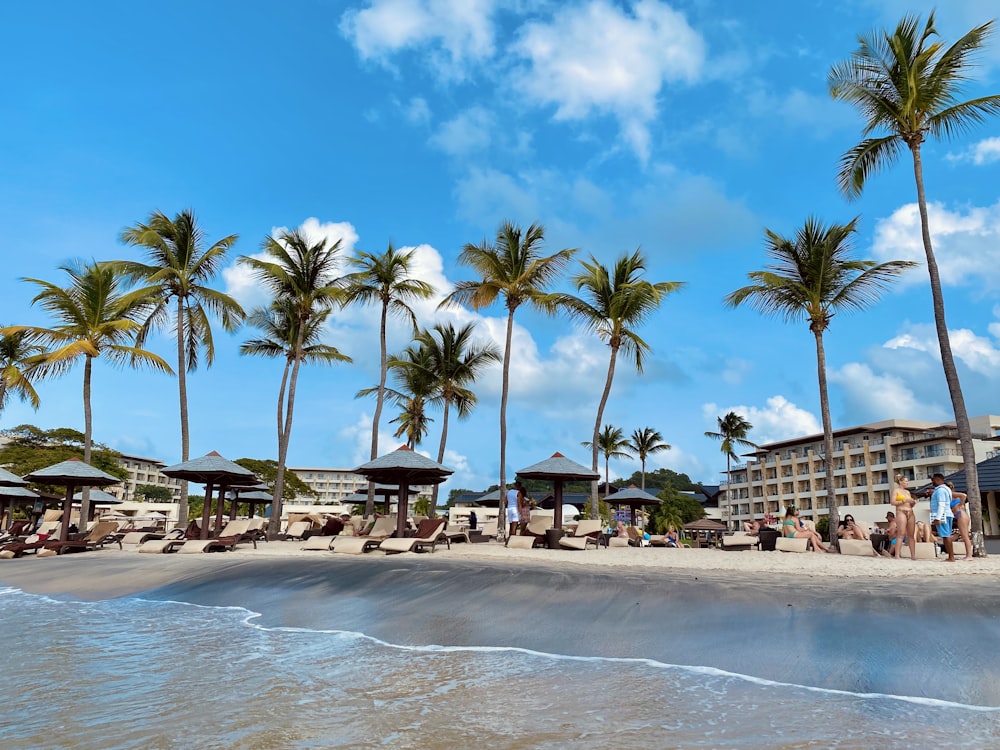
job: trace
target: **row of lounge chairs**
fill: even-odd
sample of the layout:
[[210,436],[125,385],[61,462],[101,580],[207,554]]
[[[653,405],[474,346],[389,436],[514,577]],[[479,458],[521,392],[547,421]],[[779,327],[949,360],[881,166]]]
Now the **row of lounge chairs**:
[[442,518],[421,520],[413,535],[409,537],[392,537],[396,527],[396,521],[389,517],[380,517],[366,536],[339,535],[335,536],[313,536],[307,539],[302,549],[307,550],[328,550],[336,553],[357,554],[378,550],[388,554],[405,552],[434,551],[438,544],[445,544],[449,549],[452,540],[445,528],[447,522]]
[[101,548],[107,544],[116,543],[121,547],[117,523],[112,521],[96,523],[88,533],[76,539],[62,541],[50,537],[58,536],[59,528],[57,523],[52,532],[43,532],[26,538],[22,541],[9,542],[0,547],[0,558],[8,559],[21,557],[27,553],[34,552],[40,557],[51,556],[72,552],[88,551]]

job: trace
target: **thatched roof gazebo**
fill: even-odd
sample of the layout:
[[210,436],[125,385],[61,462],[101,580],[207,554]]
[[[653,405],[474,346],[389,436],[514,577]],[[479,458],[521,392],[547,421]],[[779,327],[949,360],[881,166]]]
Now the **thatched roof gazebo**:
[[624,505],[630,508],[632,525],[635,525],[636,509],[641,506],[661,505],[663,500],[633,485],[627,488],[619,490],[604,498],[606,503],[620,506]]
[[205,502],[201,519],[200,538],[207,539],[213,488],[218,488],[218,505],[216,515],[216,526],[221,526],[222,512],[226,489],[230,487],[258,485],[260,481],[251,471],[223,457],[218,453],[213,451],[204,456],[161,469],[161,473],[167,476],[181,479],[205,485]]
[[554,504],[553,515],[553,528],[562,529],[563,485],[566,480],[594,480],[599,478],[598,472],[567,458],[563,454],[556,452],[549,458],[520,470],[515,473],[517,477],[525,479],[536,479],[552,481],[553,485]]
[[[119,483],[119,479],[77,458],[73,458],[27,474],[25,480],[42,484],[66,486],[66,493],[63,503],[63,516],[60,528],[60,541],[67,541],[71,515],[71,509],[74,491],[78,487],[100,487]],[[81,517],[81,527],[85,521]]]
[[355,469],[354,472],[377,484],[398,486],[399,495],[396,536],[401,537],[405,535],[410,485],[441,484],[453,471],[432,460],[421,455],[405,446],[377,458]]

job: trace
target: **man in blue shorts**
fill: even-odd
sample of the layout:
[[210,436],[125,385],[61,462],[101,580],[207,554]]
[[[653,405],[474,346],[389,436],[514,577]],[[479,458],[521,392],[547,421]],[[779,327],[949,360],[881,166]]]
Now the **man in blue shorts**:
[[952,494],[945,482],[944,476],[936,472],[932,477],[932,483],[934,487],[930,502],[931,522],[937,521],[937,532],[943,542],[947,556],[947,562],[955,562],[952,538],[952,525],[953,513],[951,509]]

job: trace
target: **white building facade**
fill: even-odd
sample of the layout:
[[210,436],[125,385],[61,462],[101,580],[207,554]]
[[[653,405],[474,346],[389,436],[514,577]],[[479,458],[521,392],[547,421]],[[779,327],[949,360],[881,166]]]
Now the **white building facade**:
[[[833,483],[838,507],[851,507],[875,505],[889,507],[895,474],[906,476],[918,485],[927,482],[933,473],[949,474],[963,469],[960,443],[954,423],[934,423],[904,420],[886,420],[834,431],[834,452],[832,458]],[[780,515],[789,504],[797,507],[802,517],[816,519],[827,514],[827,473],[824,457],[823,434],[763,445],[746,463],[733,466],[730,479],[723,482],[720,503],[723,521],[729,520],[730,528],[740,528],[743,521],[761,518],[765,514]],[[977,463],[994,454],[1000,446],[1000,416],[987,415],[970,419]]]

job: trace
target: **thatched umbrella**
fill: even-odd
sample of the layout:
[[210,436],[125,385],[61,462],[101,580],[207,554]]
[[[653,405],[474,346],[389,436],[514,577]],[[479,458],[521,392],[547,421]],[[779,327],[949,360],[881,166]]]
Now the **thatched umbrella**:
[[[91,513],[96,506],[107,507],[122,504],[124,501],[111,494],[99,489],[89,491]],[[83,493],[79,492],[73,495],[74,504],[82,503]]]
[[273,502],[273,492],[269,491],[266,485],[261,484],[245,487],[233,487],[229,490],[228,497],[230,501],[230,520],[235,519],[237,506],[237,503],[244,502],[248,504],[248,515],[252,518],[255,514],[257,504],[267,505]]
[[411,485],[431,484],[436,485],[446,480],[454,471],[419,454],[405,446],[390,453],[379,457],[357,468],[354,472],[377,484],[398,486],[399,497],[396,536],[401,537],[405,536],[408,503]]
[[592,480],[599,479],[600,474],[581,464],[575,462],[556,452],[550,458],[515,472],[518,478],[548,480],[553,482],[554,505],[553,520],[553,526],[557,529],[562,529],[563,483],[567,480]]
[[221,526],[222,512],[226,489],[230,487],[256,485],[261,481],[249,470],[223,457],[213,450],[207,455],[165,468],[160,470],[164,475],[205,485],[205,502],[202,515],[200,539],[208,539],[208,529],[213,488],[218,488],[218,507],[216,515],[216,526]]
[[[9,471],[0,467],[0,521],[6,511],[8,499],[12,500],[11,505],[12,510],[15,500],[26,498],[24,492],[29,493],[33,498],[38,496],[28,490],[23,489],[28,482]],[[16,492],[8,494],[3,491],[8,488],[23,488],[21,492]]]
[[23,486],[6,486],[0,485],[0,520],[7,511],[8,500],[10,507],[10,512],[6,526],[9,530],[13,521],[13,510],[16,504],[32,504],[41,497],[39,494]]
[[66,494],[63,503],[63,515],[60,531],[60,541],[67,541],[74,490],[78,487],[99,487],[119,483],[119,479],[96,468],[77,458],[73,458],[27,474],[24,479],[31,482],[66,486]]
[[606,497],[605,501],[611,504],[615,504],[619,506],[626,505],[630,508],[632,525],[635,525],[636,511],[637,507],[663,504],[661,499],[633,485],[625,489],[621,489]]

